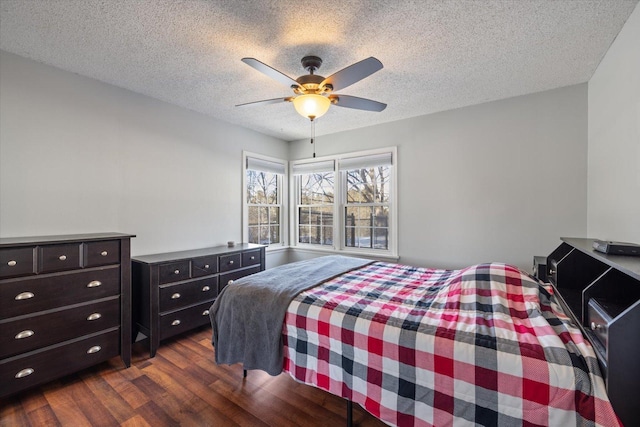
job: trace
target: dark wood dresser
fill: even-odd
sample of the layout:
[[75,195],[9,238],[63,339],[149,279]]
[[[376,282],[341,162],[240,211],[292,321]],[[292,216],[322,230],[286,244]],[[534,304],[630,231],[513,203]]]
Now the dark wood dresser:
[[115,233],[90,234],[0,239],[0,398],[88,367],[119,355],[127,368],[131,364],[131,309],[130,240],[134,235]]
[[548,256],[546,267],[547,278],[553,286],[564,309],[581,328],[583,333],[591,343],[599,360],[605,380],[608,395],[617,414],[625,426],[638,425],[640,418],[640,406],[637,401],[640,394],[640,257],[603,254],[593,249],[593,239],[575,238],[562,238],[563,243]]
[[132,257],[133,296],[134,318],[137,331],[149,338],[150,357],[154,357],[161,340],[206,324],[210,324],[209,309],[219,293],[229,282],[250,274],[256,273],[265,269],[265,246],[254,244],[240,244],[233,247],[222,246],[193,250]]

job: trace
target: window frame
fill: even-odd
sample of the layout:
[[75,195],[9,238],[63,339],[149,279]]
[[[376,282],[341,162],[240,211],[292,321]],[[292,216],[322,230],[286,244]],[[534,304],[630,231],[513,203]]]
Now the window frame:
[[[293,211],[292,218],[295,218],[294,231],[294,238],[297,245],[305,245],[313,248],[334,250],[336,243],[336,203],[337,198],[335,190],[339,177],[336,171],[335,161],[330,161],[332,168],[321,168],[322,170],[309,171],[306,173],[299,174],[295,172],[295,166],[292,167],[292,174],[294,178]],[[299,212],[302,207],[309,208],[318,207],[325,208],[331,206],[332,220],[332,226],[331,224],[332,234],[331,239],[332,245],[313,243],[306,243],[300,242],[300,229],[301,225],[299,221],[300,217]],[[333,173],[333,203],[314,203],[308,204],[302,203],[301,197],[302,189],[302,175],[306,176],[321,173]],[[314,164],[320,162],[307,162],[306,164]],[[305,164],[299,161],[296,166]]]
[[[296,249],[323,252],[334,252],[354,255],[371,256],[381,258],[398,258],[397,191],[397,146],[378,149],[347,153],[289,162],[289,185],[291,189],[289,216],[290,220],[289,234],[291,238],[291,247]],[[387,154],[391,156],[390,173],[389,200],[388,204],[389,210],[389,217],[388,226],[389,232],[388,249],[382,249],[351,247],[346,246],[346,216],[347,171],[341,169],[341,161],[347,163],[361,158],[374,157]],[[293,171],[297,166],[310,164],[332,160],[334,164],[333,242],[332,246],[327,245],[304,243],[299,242],[298,206],[300,206],[301,177]]]
[[[277,204],[269,205],[271,207],[279,207],[279,238],[280,242],[267,245],[265,251],[272,251],[288,247],[287,233],[288,227],[288,210],[287,206],[288,196],[288,172],[289,168],[288,161],[247,151],[243,151],[242,186],[242,242],[249,242],[249,209],[247,185],[247,170],[256,170],[248,167],[248,157],[261,161],[276,163],[283,166],[284,174],[276,173],[277,179]],[[261,172],[270,172],[264,170]]]

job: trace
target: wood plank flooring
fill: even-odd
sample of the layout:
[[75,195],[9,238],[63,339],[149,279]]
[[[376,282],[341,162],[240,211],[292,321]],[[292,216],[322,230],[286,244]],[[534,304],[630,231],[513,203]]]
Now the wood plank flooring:
[[[78,373],[0,401],[0,427],[41,426],[180,426],[346,426],[346,401],[316,388],[298,383],[287,374],[272,377],[261,371],[252,371],[243,379],[241,366],[216,365],[213,359],[210,327],[205,327],[163,342],[154,359],[148,359],[148,350],[139,343],[134,346],[132,366],[124,370],[121,360],[117,358]],[[353,419],[354,425],[364,427],[379,427],[385,425],[354,403]]]

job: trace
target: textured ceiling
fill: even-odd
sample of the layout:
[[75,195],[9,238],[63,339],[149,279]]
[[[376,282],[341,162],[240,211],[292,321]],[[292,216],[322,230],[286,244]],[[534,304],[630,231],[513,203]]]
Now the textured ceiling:
[[244,57],[255,57],[293,78],[306,74],[299,61],[305,55],[319,55],[324,61],[317,74],[326,76],[372,55],[385,64],[383,69],[339,93],[378,100],[389,105],[381,114],[332,106],[328,113],[317,121],[316,134],[321,135],[589,81],[599,62],[639,0],[515,0],[509,1],[439,0],[397,1],[349,0],[310,2],[287,0],[212,0],[208,1],[146,0],[0,0],[0,49],[99,80],[286,140],[306,138],[309,133],[309,122],[298,115],[290,103],[235,108],[235,104],[292,95],[291,90],[239,61]]

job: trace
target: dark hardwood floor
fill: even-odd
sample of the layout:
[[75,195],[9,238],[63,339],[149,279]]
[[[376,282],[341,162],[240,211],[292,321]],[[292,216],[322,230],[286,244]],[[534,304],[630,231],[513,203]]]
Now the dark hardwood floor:
[[[310,386],[298,383],[287,374],[272,377],[261,371],[252,371],[243,379],[241,366],[216,365],[213,359],[210,328],[203,328],[163,342],[154,359],[148,359],[148,351],[140,344],[134,345],[132,366],[126,370],[118,358],[73,375],[0,401],[0,427],[34,426],[179,426],[346,426],[346,404],[345,400]],[[353,424],[364,427],[385,426],[382,422],[354,404]]]

